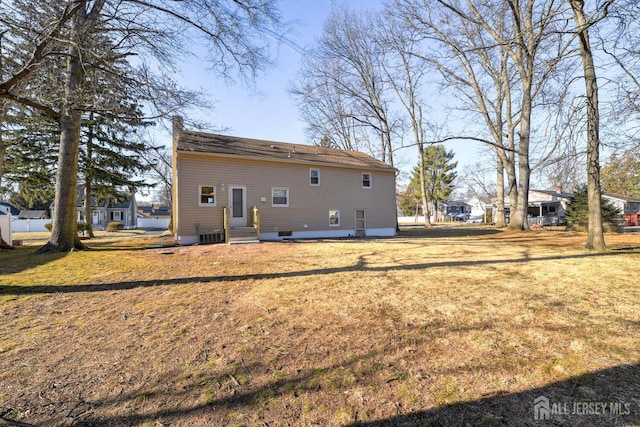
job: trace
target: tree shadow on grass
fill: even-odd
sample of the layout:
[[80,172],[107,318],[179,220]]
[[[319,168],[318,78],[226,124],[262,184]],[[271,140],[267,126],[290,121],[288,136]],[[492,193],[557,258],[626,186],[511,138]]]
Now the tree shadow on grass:
[[11,251],[0,252],[0,275],[17,273],[35,267],[45,265],[63,258],[69,255],[69,253],[35,254],[35,251],[33,247],[18,247]]
[[[70,255],[72,252],[36,253],[42,246],[19,246],[10,251],[0,251],[0,275],[7,274],[13,274],[56,261]],[[164,238],[147,237],[139,237],[121,241],[107,240],[99,240],[101,239],[83,241],[86,247],[83,251],[99,252],[104,251],[140,251],[149,249],[148,245],[153,245],[153,249],[162,248],[166,249],[172,246],[167,244],[168,239]],[[153,242],[145,244],[138,240],[143,238]]]
[[[0,295],[20,295],[89,292],[119,291],[145,287],[180,285],[194,283],[234,282],[252,280],[265,280],[282,278],[303,277],[351,272],[377,272],[421,270],[432,268],[456,268],[486,266],[506,264],[533,263],[539,261],[594,258],[614,256],[621,256],[625,251],[597,253],[588,252],[577,254],[531,257],[526,253],[518,257],[510,259],[462,260],[435,262],[429,262],[414,264],[400,264],[380,266],[368,266],[364,256],[360,256],[359,261],[353,266],[291,271],[279,273],[261,273],[237,275],[203,276],[150,280],[129,281],[99,284],[59,285],[42,285],[32,286],[0,285]],[[629,253],[638,254],[636,249],[625,252]]]
[[[498,393],[478,399],[438,406],[404,414],[401,404],[394,404],[396,414],[383,418],[362,420],[360,414],[373,413],[366,406],[355,412],[350,427],[397,426],[413,427],[424,426],[578,426],[627,426],[640,424],[640,364],[619,365],[528,390],[514,393]],[[165,373],[154,383],[147,383],[113,398],[90,401],[79,400],[70,410],[60,408],[59,415],[66,413],[65,419],[77,426],[111,425],[138,425],[154,420],[163,425],[176,423],[182,425],[189,420],[214,416],[219,421],[231,413],[257,414],[265,403],[289,396],[314,395],[329,384],[334,373],[347,371],[358,363],[376,359],[376,354],[368,353],[331,365],[306,370],[266,383],[241,385],[236,378],[240,374],[226,371],[216,376],[180,380],[180,372]],[[199,393],[206,393],[213,388],[219,396],[192,404]],[[280,420],[296,424],[295,412],[279,414]],[[130,408],[119,414],[101,414],[101,408],[119,408]],[[261,365],[241,368],[250,376],[254,369],[265,368]],[[338,390],[345,393],[352,387],[344,383]],[[183,402],[178,406],[165,404],[167,402]],[[73,411],[80,405],[83,409],[76,415]],[[326,419],[320,419],[319,424],[331,422]],[[146,407],[139,412],[131,409]]]
[[494,235],[503,233],[506,229],[499,229],[491,226],[481,225],[451,225],[435,224],[430,228],[426,228],[422,225],[404,225],[400,227],[399,237],[441,238],[460,237],[473,237]]
[[460,402],[412,413],[402,414],[381,420],[354,422],[350,427],[397,426],[546,426],[619,426],[640,425],[640,364],[624,365],[589,373],[529,390],[517,393],[498,394],[475,400]]
[[[173,371],[163,373],[150,382],[146,381],[112,397],[94,400],[68,399],[62,405],[56,405],[55,413],[49,413],[46,425],[102,426],[145,425],[151,420],[162,421],[159,425],[179,423],[185,419],[195,418],[200,419],[208,413],[217,414],[222,409],[227,412],[256,410],[267,402],[288,395],[299,395],[307,393],[315,393],[330,384],[336,373],[352,370],[356,364],[370,362],[377,357],[377,353],[370,352],[359,356],[352,356],[334,363],[307,369],[259,384],[253,384],[251,380],[253,373],[259,373],[269,367],[267,363],[237,366],[230,370],[224,370],[215,375],[201,375],[186,377],[183,372]],[[25,427],[36,427],[26,423],[16,423],[11,419],[13,413],[0,414],[0,426],[4,421],[10,425],[19,425]],[[130,408],[117,414],[104,415],[103,409]],[[153,402],[150,410],[146,402]],[[249,379],[242,379],[244,374]]]

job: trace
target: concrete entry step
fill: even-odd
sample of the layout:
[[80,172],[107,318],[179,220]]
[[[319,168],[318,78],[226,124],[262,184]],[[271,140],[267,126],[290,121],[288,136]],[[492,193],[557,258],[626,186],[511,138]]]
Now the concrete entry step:
[[233,227],[229,229],[229,240],[228,244],[258,243],[260,243],[260,240],[258,240],[256,230],[252,227]]

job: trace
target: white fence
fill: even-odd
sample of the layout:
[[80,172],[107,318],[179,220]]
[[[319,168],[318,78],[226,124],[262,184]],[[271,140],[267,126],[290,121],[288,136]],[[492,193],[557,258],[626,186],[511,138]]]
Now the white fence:
[[11,221],[11,215],[0,215],[0,224],[2,239],[8,244],[12,244]]
[[411,216],[407,217],[399,216],[398,219],[398,224],[403,225],[424,225],[425,221],[425,217],[423,216]]
[[21,219],[13,218],[12,223],[12,232],[44,232],[49,231],[45,228],[45,224],[51,223],[51,219]]
[[[19,232],[44,232],[49,231],[45,228],[45,224],[50,223],[52,219],[18,219],[14,217],[11,222],[11,226],[9,227],[9,215],[2,215],[0,218],[6,218],[7,224],[6,228],[14,233]],[[144,218],[138,218],[137,223],[137,228],[147,228],[168,229],[170,219]],[[3,237],[5,234],[5,227],[3,224],[2,227]],[[95,224],[93,229],[99,229]],[[135,227],[126,227],[129,229]]]
[[137,218],[137,228],[147,228],[168,229],[170,219],[148,218]]

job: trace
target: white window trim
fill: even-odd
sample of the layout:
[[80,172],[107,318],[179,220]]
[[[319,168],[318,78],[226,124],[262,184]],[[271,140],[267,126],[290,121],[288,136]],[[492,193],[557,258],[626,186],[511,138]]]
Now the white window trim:
[[[363,189],[372,189],[372,174],[368,172],[363,172],[361,175],[361,184]],[[367,175],[368,175],[369,179],[369,186],[365,186],[364,183],[364,176]]]
[[[215,185],[208,184],[204,184],[202,185],[198,185],[198,192],[197,196],[198,206],[201,207],[215,207],[217,204],[218,195],[217,193],[217,189]],[[202,190],[203,187],[211,187],[213,188],[214,198],[214,202],[212,203],[203,203],[201,202]]]
[[[329,227],[340,227],[341,225],[341,213],[339,209],[331,209],[333,210],[329,210]],[[335,212],[338,220],[337,224],[333,224],[331,223],[332,215],[333,212]]]
[[[319,186],[321,185],[320,170],[316,168],[310,168],[309,171],[309,185],[312,186]],[[315,184],[311,182],[312,176],[312,172],[315,171],[317,172],[318,183],[316,184]]]
[[[274,207],[289,207],[290,199],[290,194],[289,187],[272,187],[271,190],[271,206]],[[286,191],[286,204],[275,204],[274,201],[274,192],[278,190],[282,190]]]

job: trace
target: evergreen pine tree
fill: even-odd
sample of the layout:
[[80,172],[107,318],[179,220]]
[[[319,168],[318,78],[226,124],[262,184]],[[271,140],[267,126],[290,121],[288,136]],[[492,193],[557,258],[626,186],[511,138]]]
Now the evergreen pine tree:
[[[588,228],[588,219],[589,215],[588,202],[588,194],[586,184],[577,189],[574,193],[570,203],[565,212],[565,217],[567,221],[569,229],[580,231],[586,231]],[[621,211],[605,198],[601,198],[602,213],[603,225],[607,231],[618,231],[617,222],[621,215]]]
[[[425,179],[427,200],[436,206],[439,201],[447,200],[453,190],[453,182],[458,174],[454,171],[458,163],[453,161],[455,154],[452,150],[447,151],[443,145],[432,145],[424,148],[424,173]],[[421,209],[420,172],[419,167],[417,164],[413,169],[412,178],[402,199],[400,206],[402,211],[406,213],[415,212],[416,208]]]

